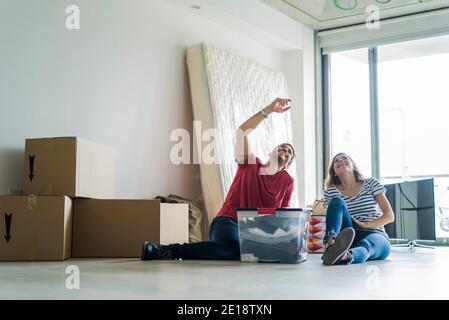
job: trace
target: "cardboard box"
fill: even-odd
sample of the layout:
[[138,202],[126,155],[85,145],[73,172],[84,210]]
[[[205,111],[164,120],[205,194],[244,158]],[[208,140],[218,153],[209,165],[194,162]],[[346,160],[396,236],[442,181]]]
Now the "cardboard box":
[[110,200],[88,199],[74,199],[73,257],[83,258],[100,257],[110,258],[121,257],[140,257],[142,244],[145,240],[163,244],[189,242],[189,221],[188,204],[180,204],[160,203],[160,200]]
[[25,145],[24,182],[24,193],[42,195],[66,195],[74,197],[113,198],[115,182],[115,161],[116,155],[115,150],[111,147],[74,137],[61,137],[58,138],[26,139]]
[[33,196],[0,196],[0,211],[1,215],[0,228],[2,235],[0,239],[0,261],[44,260],[52,261],[68,259],[71,255],[72,235],[72,200],[65,196]]

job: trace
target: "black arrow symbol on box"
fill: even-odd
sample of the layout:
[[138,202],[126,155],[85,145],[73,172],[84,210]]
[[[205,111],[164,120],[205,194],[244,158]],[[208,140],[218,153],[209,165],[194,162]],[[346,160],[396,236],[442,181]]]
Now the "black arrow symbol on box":
[[29,175],[30,181],[32,181],[34,177],[34,173],[33,175],[34,169],[34,165],[35,155],[29,155],[29,173],[30,171]]
[[6,233],[5,238],[8,243],[11,238],[11,234],[10,233],[12,218],[12,213],[9,214],[5,213],[5,221]]

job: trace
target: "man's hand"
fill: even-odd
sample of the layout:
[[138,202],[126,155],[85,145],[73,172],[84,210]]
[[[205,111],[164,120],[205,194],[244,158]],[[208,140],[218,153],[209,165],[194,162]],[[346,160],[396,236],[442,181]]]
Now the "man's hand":
[[271,104],[267,106],[264,110],[267,114],[272,113],[283,113],[289,110],[292,107],[288,104],[292,101],[289,99],[276,98]]

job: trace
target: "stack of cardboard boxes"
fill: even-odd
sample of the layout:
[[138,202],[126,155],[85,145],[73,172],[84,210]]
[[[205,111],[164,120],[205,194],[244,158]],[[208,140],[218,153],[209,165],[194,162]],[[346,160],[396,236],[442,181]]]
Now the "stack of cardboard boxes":
[[142,242],[146,240],[164,244],[176,242],[188,242],[188,204],[161,204],[159,200],[124,200],[114,199],[115,171],[115,150],[111,147],[74,137],[27,139],[25,145],[24,196],[5,195],[0,197],[0,230],[5,233],[0,242],[0,260],[7,261],[40,260],[62,260],[72,257],[81,258],[104,257],[140,257]]

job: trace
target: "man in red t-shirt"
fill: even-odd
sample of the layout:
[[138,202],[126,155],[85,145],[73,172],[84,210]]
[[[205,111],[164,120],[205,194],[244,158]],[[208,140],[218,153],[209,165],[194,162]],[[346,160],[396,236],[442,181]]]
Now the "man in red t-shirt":
[[293,146],[288,143],[279,144],[269,155],[268,161],[264,163],[250,152],[247,137],[258,125],[272,113],[283,113],[290,109],[290,99],[277,98],[269,105],[243,123],[237,130],[235,157],[238,167],[237,171],[224,203],[221,209],[213,220],[210,227],[210,241],[206,241],[194,243],[164,245],[148,242],[143,243],[141,260],[177,259],[228,260],[236,260],[240,258],[239,240],[236,208],[256,208],[267,207],[272,208],[289,207],[294,187],[294,179],[286,170],[295,156]]

